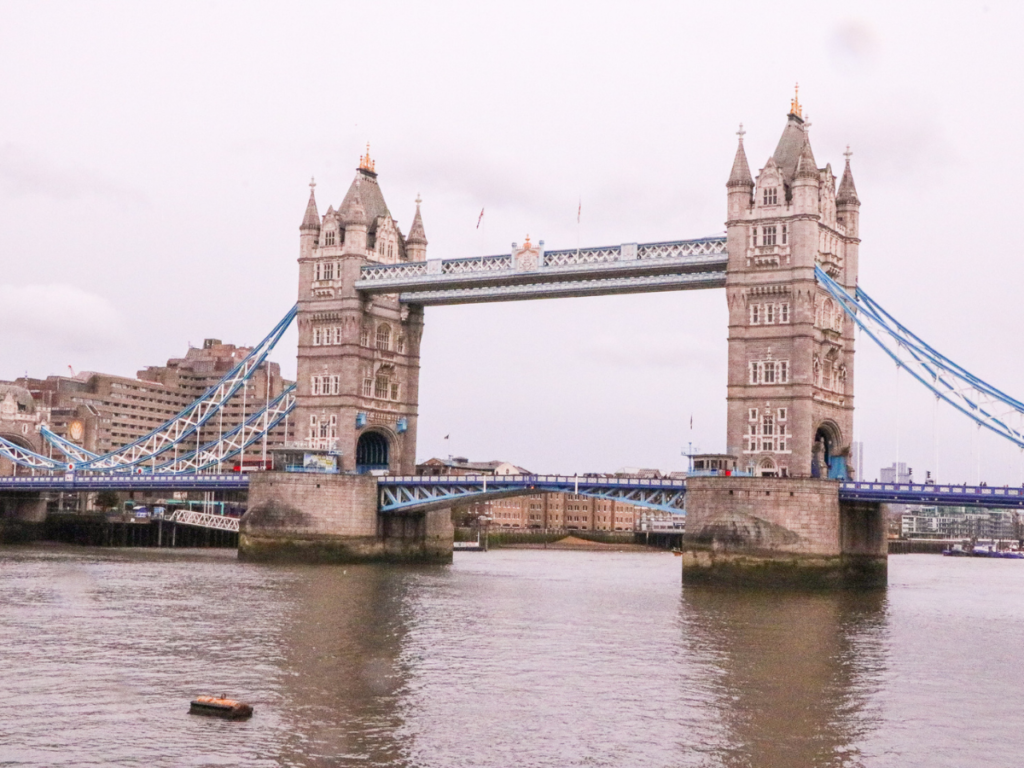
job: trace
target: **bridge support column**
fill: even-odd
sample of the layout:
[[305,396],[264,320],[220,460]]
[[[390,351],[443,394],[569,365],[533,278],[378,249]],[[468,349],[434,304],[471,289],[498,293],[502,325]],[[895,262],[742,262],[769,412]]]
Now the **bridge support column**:
[[251,561],[285,561],[318,563],[399,562],[450,562],[452,558],[453,529],[448,510],[402,514],[379,515],[377,481],[373,475],[261,472],[250,475],[248,510],[240,522],[239,559]]
[[881,504],[839,502],[839,483],[814,479],[727,477],[692,477],[687,480],[686,504],[687,516],[683,550],[683,581],[687,584],[812,588],[816,589],[884,587],[887,581],[887,544]]
[[42,537],[46,518],[46,501],[41,493],[33,493],[11,492],[0,495],[0,544],[15,543],[34,540]]

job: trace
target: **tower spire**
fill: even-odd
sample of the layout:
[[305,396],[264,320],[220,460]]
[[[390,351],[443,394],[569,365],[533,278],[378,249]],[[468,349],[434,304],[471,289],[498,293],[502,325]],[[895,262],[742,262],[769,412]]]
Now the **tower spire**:
[[748,162],[745,153],[743,138],[746,132],[741,123],[737,132],[738,140],[738,145],[729,179],[727,183],[727,187],[746,187],[753,188],[754,184]]
[[310,194],[303,220],[300,226],[300,231],[314,231],[319,232],[321,228],[320,220],[315,199],[315,188],[316,184],[315,179],[311,177],[310,185]]
[[852,172],[850,159],[853,153],[852,153],[848,144],[845,154],[846,161],[844,171],[836,197],[836,203],[840,205],[859,205],[860,203],[857,193]]
[[416,211],[414,217],[406,242],[411,245],[421,245],[425,247],[427,244],[420,208],[421,198],[418,193],[416,200]]

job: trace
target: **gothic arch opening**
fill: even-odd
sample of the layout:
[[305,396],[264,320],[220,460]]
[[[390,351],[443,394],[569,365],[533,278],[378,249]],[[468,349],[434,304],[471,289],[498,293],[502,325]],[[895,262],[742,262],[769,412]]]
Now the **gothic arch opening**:
[[376,431],[366,431],[359,438],[356,450],[356,471],[361,474],[377,470],[389,470],[389,441],[386,435]]
[[[812,456],[811,477],[828,478],[840,470],[837,464],[837,459],[842,445],[841,436],[838,426],[834,422],[828,421],[822,423],[816,430],[812,447]],[[841,474],[845,475],[845,458],[841,462],[843,466]]]
[[778,477],[778,469],[774,461],[770,458],[765,458],[758,464],[756,472],[757,476],[764,477]]

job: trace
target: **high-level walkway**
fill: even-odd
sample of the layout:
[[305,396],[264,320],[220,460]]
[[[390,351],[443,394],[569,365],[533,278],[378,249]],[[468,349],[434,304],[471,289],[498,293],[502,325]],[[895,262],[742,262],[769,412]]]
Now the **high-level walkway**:
[[355,288],[362,294],[400,293],[400,302],[425,306],[562,297],[585,296],[724,287],[727,262],[726,237],[720,236],[700,239],[548,251],[538,248],[516,256],[512,254],[456,259],[429,259],[425,261],[363,266]]

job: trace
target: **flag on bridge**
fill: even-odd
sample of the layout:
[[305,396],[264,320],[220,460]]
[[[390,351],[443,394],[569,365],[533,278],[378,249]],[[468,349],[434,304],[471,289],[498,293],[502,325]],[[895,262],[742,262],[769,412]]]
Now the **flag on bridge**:
[[476,228],[479,229],[480,225],[481,222],[484,215],[484,208],[482,208],[478,217],[478,222],[477,220]]
[[577,222],[579,225],[581,218],[581,199],[580,197],[579,201],[577,217]]

